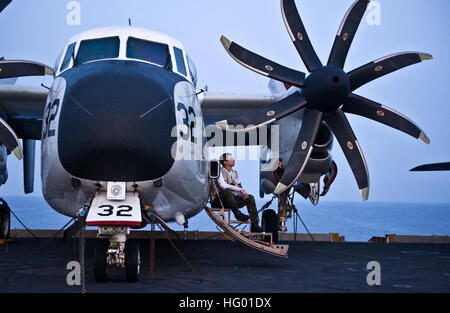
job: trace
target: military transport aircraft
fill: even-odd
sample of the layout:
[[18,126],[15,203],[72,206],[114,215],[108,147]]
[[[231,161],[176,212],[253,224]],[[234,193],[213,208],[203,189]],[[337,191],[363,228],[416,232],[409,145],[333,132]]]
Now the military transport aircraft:
[[[99,234],[110,239],[108,244],[95,249],[101,261],[113,252],[117,265],[127,265],[128,280],[136,280],[139,269],[139,246],[125,244],[130,227],[138,228],[145,225],[146,210],[164,221],[175,221],[181,225],[202,210],[209,199],[210,179],[218,173],[209,173],[208,158],[194,156],[199,144],[203,148],[208,139],[246,134],[242,143],[232,141],[232,145],[249,145],[251,131],[256,131],[259,143],[264,135],[270,138],[262,148],[261,175],[261,195],[273,193],[280,196],[293,189],[300,190],[306,185],[311,199],[318,199],[318,183],[322,175],[326,176],[323,195],[328,190],[337,170],[330,153],[334,135],[338,141],[352,170],[363,199],[367,200],[369,192],[369,175],[365,159],[345,113],[357,114],[395,128],[427,143],[429,139],[415,123],[392,109],[353,93],[360,87],[371,81],[407,66],[432,58],[429,54],[414,52],[399,53],[380,58],[347,73],[343,69],[349,49],[370,0],[356,0],[347,12],[338,31],[327,63],[323,64],[313,48],[293,0],[281,0],[281,10],[288,33],[310,74],[285,67],[252,52],[225,37],[220,40],[232,58],[245,67],[269,78],[272,96],[248,97],[216,95],[196,91],[196,68],[180,42],[161,33],[135,27],[112,27],[89,30],[70,38],[53,67],[30,61],[0,60],[0,80],[19,77],[53,75],[54,81],[49,90],[0,84],[0,155],[5,166],[0,166],[2,182],[6,181],[6,160],[9,153],[24,159],[24,184],[26,194],[33,190],[34,155],[35,141],[41,140],[41,174],[43,194],[48,204],[60,213],[74,218],[87,203],[89,210],[86,220],[87,225],[99,226]],[[97,280],[104,280],[101,266],[95,269]],[[12,1],[0,0],[0,11]],[[270,144],[278,140],[279,152]],[[279,135],[272,138],[275,128]]]

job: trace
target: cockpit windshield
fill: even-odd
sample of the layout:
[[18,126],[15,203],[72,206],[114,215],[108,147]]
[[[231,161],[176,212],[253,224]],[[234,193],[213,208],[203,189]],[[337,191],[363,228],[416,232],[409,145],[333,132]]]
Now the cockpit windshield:
[[81,41],[79,49],[77,54],[76,61],[77,64],[81,64],[96,60],[105,59],[117,58],[119,55],[120,41],[119,37],[109,37],[105,38],[95,39]]
[[127,48],[126,54],[127,58],[137,59],[157,64],[164,67],[171,69],[171,60],[168,45],[160,43],[144,40],[132,37],[128,37]]
[[[118,29],[114,28],[107,28],[90,32],[86,32],[72,38],[65,50],[65,53],[58,59],[59,71],[54,71],[58,74],[70,68],[90,62],[114,59],[147,62],[165,68],[170,71],[181,75],[196,85],[197,76],[194,64],[187,55],[179,42],[165,35],[151,31],[131,28]],[[103,37],[98,38],[98,34],[103,32]]]

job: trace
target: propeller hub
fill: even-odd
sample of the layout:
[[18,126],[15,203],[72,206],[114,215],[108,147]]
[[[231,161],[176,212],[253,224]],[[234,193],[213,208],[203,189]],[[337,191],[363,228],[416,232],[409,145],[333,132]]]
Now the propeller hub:
[[342,105],[350,92],[351,85],[347,75],[343,70],[335,66],[325,66],[311,73],[306,79],[302,89],[302,93],[307,100],[309,108],[325,112],[329,112],[334,111]]

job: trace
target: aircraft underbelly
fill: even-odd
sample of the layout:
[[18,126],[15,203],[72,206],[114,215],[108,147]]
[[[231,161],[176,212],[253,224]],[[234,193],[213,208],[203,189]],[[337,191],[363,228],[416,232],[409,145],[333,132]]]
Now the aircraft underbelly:
[[[167,174],[161,178],[162,186],[159,187],[159,180],[135,182],[138,186],[139,196],[143,203],[150,206],[152,211],[157,214],[166,221],[174,220],[177,214],[182,214],[185,218],[189,218],[199,213],[207,200],[208,196],[208,190],[207,165],[206,161],[188,161],[178,160]],[[43,182],[43,191],[44,197],[48,204],[59,213],[73,217],[86,201],[90,195],[94,194],[97,188],[96,184],[100,183],[102,186],[101,190],[106,190],[106,182],[100,182],[89,180],[75,178],[67,172],[57,160],[53,160],[52,164],[47,164],[46,168],[47,170],[46,178]],[[127,183],[127,191],[133,191],[133,183]],[[74,183],[80,187],[73,188],[73,179],[78,180]]]

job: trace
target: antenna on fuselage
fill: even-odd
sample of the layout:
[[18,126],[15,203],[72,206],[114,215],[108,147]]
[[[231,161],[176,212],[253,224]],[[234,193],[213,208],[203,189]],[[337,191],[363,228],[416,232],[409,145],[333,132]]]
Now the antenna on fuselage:
[[132,26],[131,19],[131,18],[128,19],[129,24],[130,28]]

